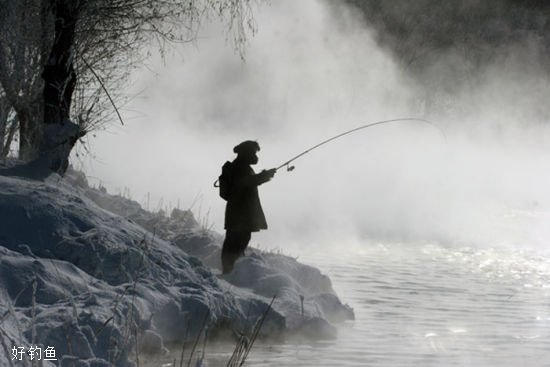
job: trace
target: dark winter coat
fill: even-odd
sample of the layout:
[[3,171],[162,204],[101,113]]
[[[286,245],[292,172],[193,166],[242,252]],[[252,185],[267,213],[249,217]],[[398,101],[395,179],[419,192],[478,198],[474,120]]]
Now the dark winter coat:
[[234,231],[255,232],[263,229],[267,229],[267,225],[260,201],[257,187],[263,183],[269,181],[269,177],[263,170],[260,174],[255,174],[254,170],[247,164],[236,159],[232,164],[232,184],[229,198],[227,202],[225,214],[225,229]]

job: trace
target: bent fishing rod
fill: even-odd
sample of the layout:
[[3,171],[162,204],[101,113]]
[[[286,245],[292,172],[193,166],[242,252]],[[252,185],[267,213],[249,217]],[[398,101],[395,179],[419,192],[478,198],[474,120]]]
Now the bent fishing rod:
[[[442,135],[444,139],[446,139],[444,131],[439,126],[432,122],[426,119],[409,117],[399,118],[372,122],[343,132],[332,137],[324,140],[300,153],[288,160],[283,163],[275,169],[277,171],[282,168],[286,166],[288,172],[293,171],[295,167],[290,165],[290,163],[305,155],[310,152],[319,147],[344,136],[358,131],[364,129],[372,127],[378,125],[397,122],[405,122],[412,121],[425,123],[430,125],[438,129]],[[219,187],[218,183],[219,179],[214,182],[214,187]]]
[[425,123],[430,125],[438,129],[445,139],[445,135],[442,129],[434,123],[425,119],[408,117],[406,118],[399,118],[387,120],[383,120],[370,123],[348,130],[325,140],[309,148],[295,156],[274,169],[278,170],[283,167],[287,166],[287,171],[292,171],[295,167],[290,165],[290,163],[305,155],[315,149],[330,142],[349,134],[351,134],[360,130],[372,127],[378,125],[389,123],[400,122],[413,121]]

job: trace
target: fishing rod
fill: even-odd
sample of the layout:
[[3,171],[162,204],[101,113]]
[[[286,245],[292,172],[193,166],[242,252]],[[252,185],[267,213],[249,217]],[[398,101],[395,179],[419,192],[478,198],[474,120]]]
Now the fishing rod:
[[432,122],[425,119],[419,118],[412,118],[399,118],[387,120],[378,121],[366,124],[352,129],[341,133],[325,140],[309,148],[304,151],[293,157],[276,168],[278,170],[283,167],[287,166],[287,171],[292,171],[296,167],[288,165],[294,161],[315,149],[332,141],[344,136],[355,132],[364,129],[378,125],[389,123],[398,122],[414,121],[419,122],[426,123],[437,128],[445,139],[445,134],[441,128]]
[[[405,118],[400,118],[385,120],[378,121],[366,124],[346,131],[325,140],[309,148],[295,156],[283,163],[275,169],[276,171],[286,166],[288,172],[293,171],[295,167],[288,165],[294,161],[315,149],[332,141],[344,136],[355,132],[364,129],[378,125],[389,123],[398,122],[402,122],[413,121],[425,123],[430,125],[438,129],[444,138],[446,139],[444,131],[440,127],[434,123],[426,119],[418,118],[407,117]],[[219,179],[214,182],[213,186],[217,188],[219,187]]]

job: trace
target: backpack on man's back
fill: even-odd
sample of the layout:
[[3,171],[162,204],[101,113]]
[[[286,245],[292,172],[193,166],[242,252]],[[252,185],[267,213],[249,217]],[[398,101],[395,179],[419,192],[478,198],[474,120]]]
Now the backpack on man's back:
[[233,181],[233,167],[231,161],[226,161],[222,167],[222,172],[218,179],[219,185],[219,193],[220,197],[227,201],[230,197]]

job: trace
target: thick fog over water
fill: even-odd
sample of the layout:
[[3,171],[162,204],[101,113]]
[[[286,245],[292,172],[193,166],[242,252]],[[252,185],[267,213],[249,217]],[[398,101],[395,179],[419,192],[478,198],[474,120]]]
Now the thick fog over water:
[[[457,76],[455,70],[463,61],[457,52],[431,60],[429,71],[410,68],[379,38],[380,27],[375,27],[355,8],[318,1],[278,1],[256,8],[257,34],[249,39],[244,63],[227,42],[219,25],[211,24],[202,31],[196,43],[178,46],[162,65],[159,61],[136,73],[129,94],[141,92],[122,112],[127,124],[120,128],[115,124],[88,141],[95,156],[81,160],[92,184],[101,183],[113,192],[130,191],[131,197],[149,208],[191,207],[205,224],[223,232],[224,203],[212,185],[225,161],[233,159],[232,147],[246,139],[258,140],[261,148],[257,170],[275,167],[324,139],[365,123],[401,117],[422,117],[434,122],[445,131],[445,137],[433,126],[417,122],[401,122],[369,128],[327,144],[297,160],[293,173],[282,168],[272,181],[259,188],[270,230],[255,234],[250,244],[292,253],[298,247],[340,250],[372,241],[438,242],[445,245],[534,247],[542,249],[550,236],[550,193],[550,132],[548,128],[550,80],[536,42],[524,43],[488,60],[481,68]],[[458,87],[447,89],[455,76]]]

